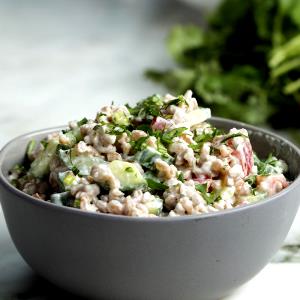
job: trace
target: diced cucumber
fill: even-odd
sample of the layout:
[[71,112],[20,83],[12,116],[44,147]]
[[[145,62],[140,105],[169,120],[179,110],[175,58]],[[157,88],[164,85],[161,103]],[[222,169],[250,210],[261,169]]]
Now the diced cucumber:
[[225,187],[220,191],[220,195],[223,200],[229,200],[233,199],[235,191],[235,187]]
[[90,156],[86,155],[75,156],[73,151],[69,150],[59,150],[59,154],[58,154],[63,163],[71,170],[72,170],[74,166],[79,171],[79,175],[84,176],[88,176],[90,173],[93,166],[99,164],[104,163],[103,159],[99,157]]
[[132,163],[116,160],[113,161],[109,163],[109,167],[114,176],[120,181],[121,186],[121,190],[125,191],[140,188],[146,185],[146,182],[144,178],[137,167]]
[[89,156],[84,156],[84,155],[72,157],[72,155],[71,154],[71,159],[72,165],[76,167],[78,169],[79,173],[79,175],[83,176],[87,176],[90,175],[91,170],[94,165],[98,165],[99,164],[104,163],[104,161],[103,159],[99,157]]
[[71,184],[75,181],[76,177],[70,172],[64,177],[63,182],[66,186],[68,186],[73,185]]
[[203,122],[210,118],[211,118],[211,110],[208,108],[199,108],[197,109],[192,111],[186,114],[185,119],[185,121],[179,124],[176,124],[180,127],[189,127],[187,128],[194,126]]
[[161,213],[163,206],[163,201],[159,198],[156,197],[155,200],[147,202],[146,205],[148,209],[148,211],[150,214],[159,215]]
[[135,158],[141,165],[147,168],[152,168],[154,164],[156,159],[162,159],[162,157],[160,153],[155,149],[151,147],[148,147],[141,151],[136,153]]
[[61,193],[55,193],[50,196],[50,201],[55,204],[63,206],[64,205],[66,205],[67,201],[68,199],[69,201],[70,193],[68,192],[63,192]]
[[63,206],[67,206],[71,207],[80,208],[80,200],[78,199],[74,199],[71,195],[69,191],[64,191],[66,192],[56,193],[52,194],[50,197],[50,201],[55,204],[58,205]]
[[171,164],[173,161],[173,157],[169,155],[162,155],[160,152],[155,149],[151,147],[147,147],[141,151],[137,152],[135,155],[135,160],[137,161],[143,166],[147,168],[153,168],[154,164],[157,159],[161,159],[169,164]]
[[30,173],[35,177],[41,178],[49,172],[49,164],[51,160],[55,154],[57,148],[58,142],[53,140],[50,140],[46,148],[39,153],[37,157],[31,164],[29,172]]
[[28,143],[27,147],[26,152],[27,157],[32,160],[32,158],[31,157],[37,145],[36,140],[32,140]]
[[73,166],[71,160],[71,150],[65,150],[61,149],[58,151],[58,155],[60,159],[65,165],[67,167],[71,170]]
[[79,127],[76,127],[71,130],[65,131],[63,131],[63,134],[69,141],[68,145],[72,147],[78,142],[82,140],[81,132]]
[[251,202],[249,203],[260,201],[266,198],[267,197],[267,193],[263,192],[255,192],[255,193],[250,195],[244,196],[241,197],[242,200],[245,200]]
[[114,112],[112,116],[113,122],[117,125],[125,126],[129,125],[129,117],[124,111],[120,110],[119,110],[115,112]]
[[76,144],[77,140],[76,136],[74,135],[73,131],[69,131],[64,134],[69,141],[68,145],[72,147],[73,146]]
[[73,129],[72,128],[72,132],[75,137],[77,142],[81,141],[82,140],[82,136],[80,130],[80,129],[81,128],[77,127]]
[[60,185],[62,189],[62,190],[66,191],[70,189],[72,185],[73,185],[78,182],[78,177],[75,175],[74,175],[72,171],[65,171],[67,172],[62,172],[58,173],[58,177]]

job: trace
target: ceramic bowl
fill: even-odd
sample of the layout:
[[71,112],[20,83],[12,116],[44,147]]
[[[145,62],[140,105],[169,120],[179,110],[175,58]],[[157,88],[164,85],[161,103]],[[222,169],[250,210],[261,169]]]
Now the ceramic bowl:
[[223,129],[236,128],[246,128],[249,132],[254,150],[263,158],[271,151],[289,164],[289,179],[293,181],[288,187],[279,193],[262,201],[237,208],[214,213],[192,216],[169,218],[143,218],[91,213],[38,200],[14,188],[8,181],[8,171],[13,165],[22,161],[28,141],[33,138],[41,139],[51,132],[62,128],[54,128],[30,133],[14,139],[3,148],[0,155],[0,196],[6,222],[11,236],[18,250],[29,265],[39,274],[53,283],[76,294],[97,299],[151,300],[170,299],[175,300],[190,299],[218,299],[229,294],[257,274],[268,262],[281,245],[289,230],[297,211],[300,200],[300,152],[297,147],[285,139],[265,130],[234,121],[213,117],[210,122]]

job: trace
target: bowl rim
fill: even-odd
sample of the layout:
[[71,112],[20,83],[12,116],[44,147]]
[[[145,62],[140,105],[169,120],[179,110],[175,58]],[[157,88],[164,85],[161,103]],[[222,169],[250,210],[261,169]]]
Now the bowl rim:
[[[10,192],[21,198],[25,201],[33,205],[42,207],[47,209],[51,209],[58,212],[72,213],[76,215],[81,215],[87,217],[98,218],[102,218],[113,221],[142,222],[166,222],[195,221],[210,218],[225,216],[239,213],[252,208],[252,209],[267,205],[280,197],[284,197],[288,193],[297,187],[300,183],[300,171],[295,179],[291,182],[289,186],[278,193],[264,199],[264,200],[229,209],[213,212],[205,213],[197,215],[190,215],[174,217],[142,217],[119,215],[95,212],[84,211],[79,209],[65,206],[61,206],[47,201],[39,201],[35,198],[18,189],[11,184],[8,179],[3,173],[2,166],[9,148],[17,141],[36,135],[45,134],[57,131],[67,127],[67,125],[62,125],[33,131],[18,136],[11,140],[3,146],[0,152],[0,184]],[[250,130],[263,133],[262,134],[270,136],[286,144],[290,147],[300,156],[300,148],[287,139],[269,130],[260,128],[246,123],[219,117],[213,117],[208,120],[224,122],[231,126],[237,126],[241,128],[246,127]]]

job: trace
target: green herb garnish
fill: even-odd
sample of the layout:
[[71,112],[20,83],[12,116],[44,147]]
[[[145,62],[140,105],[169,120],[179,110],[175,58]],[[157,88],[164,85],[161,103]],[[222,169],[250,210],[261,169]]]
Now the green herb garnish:
[[88,123],[88,119],[86,118],[85,118],[81,119],[81,120],[77,122],[78,127],[79,127],[87,123]]
[[178,172],[177,179],[182,182],[184,182],[184,177],[183,172],[179,171],[181,172]]
[[167,160],[171,160],[173,159],[171,155],[169,154],[167,149],[161,141],[160,138],[157,138],[157,151],[161,154],[162,158],[169,159]]
[[256,181],[257,177],[256,179],[257,176],[255,175],[252,175],[248,176],[245,180],[253,189],[256,185]]
[[136,128],[137,130],[141,130],[149,134],[152,134],[152,127],[151,129],[150,125],[146,124],[140,124],[142,125],[138,125]]
[[147,182],[147,184],[150,190],[155,191],[163,191],[167,189],[168,187],[168,186],[164,184],[154,175],[150,172],[146,172],[145,174],[145,178]]
[[194,138],[194,142],[195,140],[196,144],[190,144],[189,147],[193,149],[195,153],[196,152],[200,152],[204,143],[208,142],[212,142],[215,136],[217,136],[220,132],[218,129],[214,128],[213,129],[211,132],[205,132],[205,130],[202,134],[196,135]]
[[241,2],[237,0],[223,0],[210,15],[205,26],[188,25],[186,26],[176,25],[170,32],[167,38],[167,50],[177,64],[175,68],[164,71],[150,70],[146,72],[147,77],[165,85],[174,93],[181,94],[190,89],[194,91],[201,106],[213,108],[215,114],[226,118],[235,119],[254,124],[270,124],[277,128],[292,128],[299,131],[299,120],[300,108],[299,104],[300,78],[300,0],[268,0],[264,1],[250,0]]
[[280,165],[280,161],[270,153],[266,160],[260,160],[254,153],[254,164],[257,166],[258,174],[262,176],[267,176],[271,174],[277,174],[285,171]]
[[80,171],[77,167],[73,165],[71,169],[73,173],[75,176],[78,175],[79,175]]
[[68,150],[72,147],[70,145],[60,144],[58,144],[57,147],[56,151],[58,154],[59,150]]
[[46,149],[48,145],[48,141],[44,140],[43,140],[39,142],[41,143],[41,144],[44,148],[45,149]]
[[241,133],[233,133],[235,134],[230,134],[223,138],[220,142],[220,143],[224,143],[228,140],[236,137],[244,137],[248,138],[247,136]]
[[128,104],[126,105],[129,111],[132,115],[141,119],[152,119],[152,118],[160,115],[161,108],[162,108],[164,103],[163,102],[162,97],[158,95],[153,95],[137,103],[138,104],[134,107],[130,107]]
[[73,207],[76,208],[80,208],[81,200],[79,199],[75,199],[73,203]]
[[207,203],[208,204],[213,204],[213,203],[218,201],[221,199],[220,192],[220,191],[215,190],[210,193],[207,192],[207,184],[195,184],[195,186],[196,190],[200,192],[201,195]]
[[130,141],[130,143],[132,147],[133,151],[138,152],[136,151],[140,151],[146,148],[147,147],[146,140],[150,137],[148,136],[144,137],[140,137],[137,141]]
[[162,143],[163,142],[167,144],[171,144],[173,139],[176,137],[181,136],[181,134],[188,128],[183,127],[179,127],[163,133],[161,136]]
[[183,95],[178,96],[176,99],[171,100],[164,105],[164,109],[165,109],[170,106],[172,105],[179,106],[184,105],[182,104],[188,105],[188,104]]

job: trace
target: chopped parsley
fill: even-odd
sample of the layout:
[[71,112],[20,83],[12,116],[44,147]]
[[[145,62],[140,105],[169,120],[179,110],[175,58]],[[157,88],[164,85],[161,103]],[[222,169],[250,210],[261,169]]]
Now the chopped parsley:
[[277,174],[282,172],[285,171],[283,166],[281,166],[281,162],[275,157],[270,153],[266,160],[261,160],[256,156],[258,155],[254,154],[254,164],[257,166],[258,174],[262,176],[267,176],[271,174]]
[[78,127],[79,127],[87,123],[88,123],[88,119],[86,118],[85,118],[81,119],[81,120],[77,122]]
[[125,132],[130,133],[128,126],[124,125],[117,125],[110,123],[101,122],[93,127],[93,130],[98,131],[96,130],[103,129],[103,126],[106,126],[106,130],[105,130],[107,134],[115,135],[119,135]]
[[153,95],[137,103],[136,107],[131,107],[127,104],[126,106],[131,114],[136,117],[143,119],[149,119],[149,116],[154,117],[159,116],[164,103],[162,97],[158,95]]
[[150,137],[148,136],[144,137],[140,137],[137,141],[130,141],[131,146],[133,151],[138,152],[136,151],[140,151],[146,148],[147,147],[146,140]]
[[75,165],[73,165],[71,171],[72,169],[72,171],[75,176],[78,175],[79,175],[80,171]]
[[235,134],[231,134],[224,137],[220,142],[220,143],[224,143],[228,140],[236,137],[242,137],[240,136],[248,138],[247,136],[241,133],[233,133]]
[[44,148],[45,150],[47,148],[48,144],[49,143],[45,140],[44,140],[40,141],[40,142]]
[[256,177],[258,176],[254,175],[249,175],[245,180],[253,189],[256,185],[256,180],[257,178]]
[[217,128],[213,128],[211,132],[204,132],[201,134],[195,136],[194,138],[195,144],[191,144],[188,146],[194,150],[194,152],[200,152],[204,143],[208,142],[212,142],[215,137],[216,136],[220,134],[220,132]]
[[176,137],[181,136],[182,133],[188,129],[185,127],[179,127],[166,132],[162,134],[161,139],[164,143],[169,144],[171,144],[173,139]]
[[168,187],[168,186],[160,182],[150,178],[146,178],[147,183],[148,187],[152,190],[158,190],[163,191],[167,189]]
[[16,164],[9,172],[9,174],[15,173],[20,174],[25,174],[26,172],[26,170],[24,166],[19,164]]
[[172,105],[179,106],[184,105],[182,104],[188,105],[188,104],[183,95],[178,96],[176,99],[171,100],[164,105],[164,107],[165,109],[170,106]]
[[205,130],[202,134],[196,135],[196,137],[194,139],[195,142],[198,143],[206,142],[211,141],[218,135],[222,132],[216,128],[210,128],[211,131],[209,132],[205,132]]
[[169,154],[167,149],[163,144],[160,139],[161,138],[157,138],[157,151],[161,154],[162,158],[171,159],[172,159],[172,156]]
[[212,146],[210,148],[210,155],[219,155],[220,154],[220,150],[219,149]]
[[136,130],[141,130],[145,132],[150,134],[152,133],[152,129],[149,124],[140,124],[142,125],[138,125],[136,128]]
[[212,192],[208,193],[207,190],[207,184],[195,184],[195,186],[196,190],[200,192],[201,195],[207,203],[208,204],[213,204],[213,203],[218,201],[221,200],[220,191],[214,190]]
[[200,192],[202,194],[206,194],[207,192],[207,184],[195,184],[195,186],[196,190]]
[[79,199],[75,199],[73,203],[73,207],[76,208],[80,208],[81,200]]
[[58,144],[56,150],[56,151],[58,154],[59,150],[69,150],[71,148],[70,145],[60,144]]
[[153,191],[163,191],[167,189],[169,187],[163,183],[154,175],[150,172],[146,172],[144,175],[147,182],[148,188]]
[[107,127],[108,127],[107,132],[109,134],[115,135],[119,135],[125,132],[129,133],[127,126],[123,125],[114,126],[113,124],[108,124]]
[[182,182],[184,182],[184,177],[183,172],[179,171],[181,172],[178,172],[177,179]]

